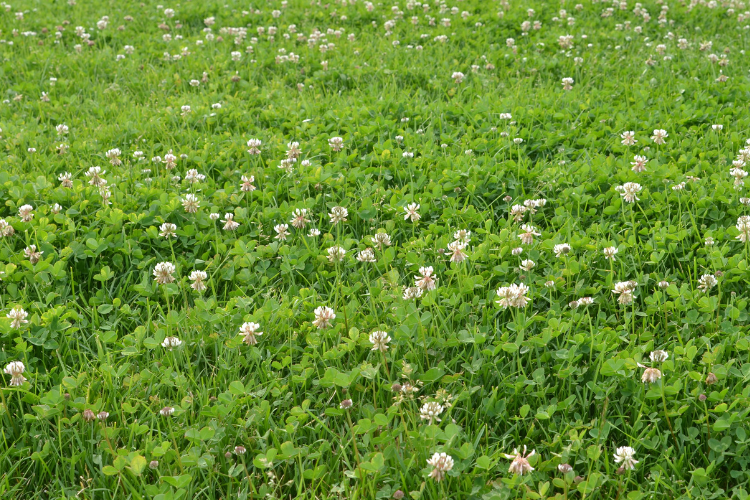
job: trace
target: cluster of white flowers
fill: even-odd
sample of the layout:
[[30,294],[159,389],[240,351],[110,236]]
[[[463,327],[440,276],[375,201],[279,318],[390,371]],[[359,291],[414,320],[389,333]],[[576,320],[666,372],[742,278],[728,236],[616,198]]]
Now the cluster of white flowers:
[[499,298],[496,302],[504,309],[510,308],[524,308],[529,304],[530,299],[527,295],[529,291],[529,287],[522,283],[498,288],[497,293]]

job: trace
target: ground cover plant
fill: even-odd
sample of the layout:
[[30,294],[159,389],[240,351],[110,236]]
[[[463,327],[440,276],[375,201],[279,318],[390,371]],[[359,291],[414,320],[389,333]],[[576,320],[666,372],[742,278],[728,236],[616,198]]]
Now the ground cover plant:
[[0,369],[0,497],[12,499],[335,499],[534,499],[749,498],[750,338],[748,330],[750,199],[745,186],[750,149],[748,34],[750,7],[741,1],[521,2],[473,0],[190,2],[19,1],[0,4]]

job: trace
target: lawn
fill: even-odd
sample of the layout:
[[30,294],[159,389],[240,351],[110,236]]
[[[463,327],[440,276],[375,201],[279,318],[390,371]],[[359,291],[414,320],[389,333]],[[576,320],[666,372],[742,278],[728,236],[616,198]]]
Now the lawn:
[[609,500],[750,498],[750,317],[750,195],[744,184],[750,159],[750,63],[747,54],[750,7],[741,1],[568,2],[468,0],[370,2],[359,0],[180,1],[18,0],[0,4],[0,497],[11,499],[220,499]]

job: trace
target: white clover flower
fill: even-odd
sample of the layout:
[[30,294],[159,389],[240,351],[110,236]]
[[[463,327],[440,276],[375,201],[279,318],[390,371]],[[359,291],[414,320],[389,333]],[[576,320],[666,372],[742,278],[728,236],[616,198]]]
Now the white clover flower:
[[590,297],[583,297],[577,300],[579,306],[589,306],[593,304],[595,300],[594,298]]
[[391,241],[390,236],[386,233],[377,233],[371,237],[373,244],[380,250],[382,250],[384,246],[391,246]]
[[649,357],[652,362],[663,362],[667,360],[669,356],[669,355],[666,351],[662,350],[656,350],[652,352],[651,352]]
[[420,276],[415,277],[415,286],[423,291],[430,291],[436,289],[436,280],[433,275],[433,266],[428,266],[426,267],[420,267],[419,272]]
[[325,306],[318,306],[314,311],[315,319],[312,324],[319,329],[324,329],[330,327],[331,322],[335,319],[336,316],[333,309],[329,307]]
[[41,256],[44,252],[42,251],[37,251],[36,245],[32,244],[24,249],[24,256],[29,259],[31,264],[36,264],[40,260]]
[[166,336],[161,345],[165,348],[171,350],[174,348],[180,347],[182,345],[182,341],[178,338],[174,336]]
[[307,218],[308,214],[308,209],[295,209],[292,215],[292,218],[290,222],[295,229],[302,229],[311,221]]
[[635,451],[634,449],[628,446],[617,448],[614,457],[614,461],[619,464],[621,463],[623,468],[627,470],[632,470],[638,462],[634,459]]
[[193,270],[189,276],[189,278],[192,282],[190,287],[197,292],[202,292],[206,290],[206,286],[205,282],[208,277],[207,272],[199,270]]
[[20,386],[27,380],[23,375],[25,368],[24,364],[20,361],[14,361],[5,366],[4,372],[6,374],[11,375],[11,380],[9,384],[11,386]]
[[623,305],[627,305],[633,302],[634,295],[634,291],[638,283],[634,281],[629,281],[625,282],[619,282],[615,284],[613,291],[616,295],[619,295],[618,302]]
[[332,224],[336,224],[340,222],[347,222],[348,211],[346,208],[338,206],[334,206],[329,214],[330,222]]
[[[522,220],[526,212],[528,212],[529,208],[525,206],[516,204],[510,208],[510,214],[517,223]],[[532,225],[528,227],[533,227]]]
[[28,319],[27,321],[26,318],[28,314],[23,308],[19,307],[15,307],[5,316],[11,320],[11,328],[20,328],[22,324],[28,323]]
[[173,275],[176,269],[174,265],[170,262],[161,262],[156,264],[153,273],[155,280],[158,284],[167,284],[171,283],[175,281],[175,277]]
[[469,231],[465,229],[457,230],[454,234],[454,239],[463,243],[468,244],[471,240],[471,231]]
[[454,461],[452,457],[443,452],[441,453],[434,453],[432,457],[427,460],[428,465],[434,467],[428,476],[432,478],[437,482],[442,481],[445,477],[446,473],[452,469],[454,465]]
[[566,255],[572,251],[571,247],[568,243],[564,243],[562,244],[558,244],[553,247],[553,251],[554,251],[556,257],[559,258],[564,255]]
[[735,238],[744,243],[748,242],[750,239],[750,216],[740,216],[737,220],[736,227],[740,234],[739,233]]
[[197,169],[188,169],[185,175],[185,180],[192,184],[205,180],[206,176],[202,174],[198,173]]
[[467,255],[465,251],[466,243],[457,240],[448,244],[447,249],[450,254],[450,262],[456,263],[460,263],[467,259]]
[[192,194],[186,194],[185,197],[181,201],[181,202],[186,213],[196,213],[199,207],[200,203],[196,195]]
[[633,131],[626,131],[621,134],[622,144],[628,146],[634,145],[638,142],[635,138],[635,132]]
[[643,374],[641,379],[644,384],[652,384],[661,379],[662,373],[659,369],[647,367],[639,364],[639,367],[646,368]]
[[522,232],[518,236],[521,241],[522,245],[532,245],[535,236],[541,236],[541,234],[533,225],[523,224],[521,227]]
[[[741,190],[744,185],[744,179],[748,176],[748,172],[741,168],[737,166],[734,168],[730,169],[729,173],[734,177],[734,188],[737,190]],[[744,166],[745,162],[743,161],[741,162],[733,162],[733,164],[736,163],[737,165]]]
[[342,261],[345,257],[346,251],[345,249],[339,246],[333,246],[327,250],[328,255],[328,259],[330,263],[334,263]]
[[33,211],[33,206],[28,204],[24,204],[19,209],[18,215],[23,222],[28,222],[32,220],[34,216]]
[[61,186],[64,188],[73,188],[72,174],[68,172],[64,172],[64,173],[59,175],[57,179],[61,182]]
[[655,129],[651,138],[656,144],[665,144],[665,138],[668,137],[668,132],[667,134],[666,130],[660,129]]
[[420,410],[420,418],[424,420],[428,420],[430,425],[432,425],[434,421],[441,422],[439,415],[443,412],[444,408],[442,405],[437,402],[427,402],[423,404]]
[[372,263],[376,262],[374,251],[368,247],[363,250],[358,252],[356,258],[359,262]]
[[628,182],[620,186],[616,186],[614,190],[618,191],[624,200],[629,203],[640,200],[636,195],[642,191],[642,187],[639,183]]
[[237,229],[240,225],[240,224],[233,220],[235,214],[231,213],[225,213],[225,217],[222,221],[224,224],[223,229],[227,231],[233,231]]
[[404,207],[405,214],[404,216],[404,220],[409,220],[410,218],[412,222],[417,222],[421,217],[418,211],[420,209],[420,205],[416,203],[411,203]]
[[262,335],[264,332],[257,331],[260,327],[259,323],[249,322],[244,322],[240,328],[239,335],[243,337],[243,342],[249,345],[256,345],[257,341],[256,336]]
[[248,153],[252,155],[258,155],[262,152],[260,152],[260,148],[262,144],[261,140],[253,138],[247,141],[247,146],[251,149],[248,149]]
[[619,251],[616,247],[612,246],[603,249],[603,253],[604,255],[606,260],[610,260],[614,262],[616,260],[615,256]]
[[535,450],[533,450],[527,454],[527,449],[525,445],[521,453],[518,449],[514,449],[512,454],[504,454],[507,459],[512,459],[509,469],[509,472],[516,475],[522,476],[529,473],[535,469],[529,464],[528,459],[535,454]]
[[287,224],[279,224],[275,226],[274,225],[274,230],[277,234],[274,239],[278,239],[280,241],[286,241],[288,236],[290,235]]
[[704,293],[707,293],[714,287],[718,284],[718,281],[714,275],[710,274],[703,274],[699,280],[698,288]]
[[527,259],[521,261],[519,268],[524,271],[529,272],[537,265],[534,261]]
[[636,173],[642,172],[646,170],[645,166],[648,161],[646,157],[639,155],[634,155],[634,161],[630,163],[632,166],[631,170]]
[[391,337],[386,332],[382,331],[373,331],[369,337],[369,341],[373,344],[372,351],[378,351],[385,352],[388,348],[388,344],[391,340]]
[[497,293],[499,298],[496,302],[505,310],[509,307],[516,308],[525,308],[531,300],[526,296],[530,288],[523,283],[498,288]]
[[163,223],[160,227],[160,236],[168,239],[172,237],[176,238],[176,234],[177,226],[172,223]]
[[101,177],[107,172],[102,170],[99,166],[95,166],[88,169],[85,175],[90,178],[89,184],[96,187],[100,187],[106,185],[106,181]]
[[121,154],[121,150],[118,148],[114,148],[107,151],[105,155],[110,161],[113,166],[118,166],[122,164],[121,160],[119,158]]

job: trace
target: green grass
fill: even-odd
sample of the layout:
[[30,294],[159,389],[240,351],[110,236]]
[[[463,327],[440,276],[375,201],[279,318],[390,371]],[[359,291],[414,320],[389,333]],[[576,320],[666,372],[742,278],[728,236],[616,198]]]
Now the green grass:
[[[398,489],[409,499],[747,499],[750,480],[750,336],[748,332],[748,245],[739,240],[738,218],[750,213],[729,171],[750,134],[747,40],[742,2],[692,6],[670,1],[662,24],[661,3],[646,1],[647,22],[634,4],[534,2],[510,5],[480,0],[439,3],[391,3],[287,1],[250,6],[242,2],[187,1],[158,8],[155,2],[18,1],[0,12],[0,200],[0,218],[14,229],[0,243],[0,368],[21,360],[26,383],[11,386],[11,375],[0,375],[0,497],[12,499],[61,499],[398,498]],[[502,309],[497,288],[522,283],[529,287],[526,307]],[[403,297],[425,266],[432,266],[438,287],[410,301]],[[466,261],[452,264],[448,248],[460,230],[471,231]],[[533,449],[531,474],[514,475],[508,454]],[[453,468],[438,482],[428,461],[436,452],[452,456]],[[85,172],[99,165],[111,192],[108,205]],[[160,261],[175,264],[174,283],[157,284],[153,272]],[[638,201],[627,203],[615,188],[631,181],[642,185]],[[636,467],[618,471],[616,449],[633,447]],[[302,151],[290,173],[278,167],[293,140]],[[257,345],[247,345],[238,333],[244,322],[259,323]],[[316,328],[314,310],[323,305],[335,311],[330,328]],[[536,198],[547,203],[514,219],[512,207]],[[442,403],[439,422],[419,417],[425,403]],[[233,213],[239,228],[227,232],[211,215]],[[387,351],[371,350],[374,330],[390,336]],[[308,226],[297,230],[290,222],[296,209],[307,209]],[[521,245],[522,223],[542,233],[529,245]],[[204,270],[206,291],[193,291],[189,275]],[[185,212],[181,202],[192,192],[201,202],[196,213]],[[18,329],[6,316],[16,307],[29,313]],[[635,281],[630,304],[612,290]],[[630,170],[635,154],[648,157],[645,173]],[[331,224],[332,208],[347,208],[347,221]],[[713,275],[718,284],[706,292],[699,288],[702,275]],[[656,128],[668,131],[666,144],[656,145],[650,137]],[[655,383],[642,383],[645,367],[661,370]],[[163,223],[176,224],[176,239],[159,236]],[[329,247],[347,251],[341,262],[329,263]],[[404,218],[410,203],[419,203],[419,221]],[[355,259],[366,248],[374,248],[375,264]],[[262,140],[260,156],[247,153],[250,138]],[[392,244],[376,247],[371,236],[384,231]],[[254,176],[255,191],[241,191],[242,176]],[[23,252],[32,245],[43,252],[35,264]],[[192,185],[184,179],[191,168],[206,178]],[[622,145],[621,133],[633,130],[637,144]],[[288,224],[288,239],[275,239],[277,224]],[[33,219],[23,222],[19,207],[32,205]],[[104,155],[112,148],[121,150],[119,166]],[[165,337],[180,338],[179,348],[162,348]],[[558,37],[571,34],[573,46],[562,50]],[[343,151],[329,147],[331,137],[343,137]],[[617,247],[616,261],[605,260],[603,249]],[[650,361],[655,350],[667,351],[667,361]],[[170,151],[177,156],[174,170],[162,161]],[[229,28],[247,27],[237,43]],[[78,25],[90,34],[90,44],[75,33]],[[542,24],[523,35],[522,22]],[[211,16],[213,41],[202,31]],[[594,298],[590,306],[570,304],[584,297]],[[571,252],[555,256],[559,244],[568,244]],[[70,171],[71,189],[57,178]],[[294,52],[300,61],[276,61]]]

